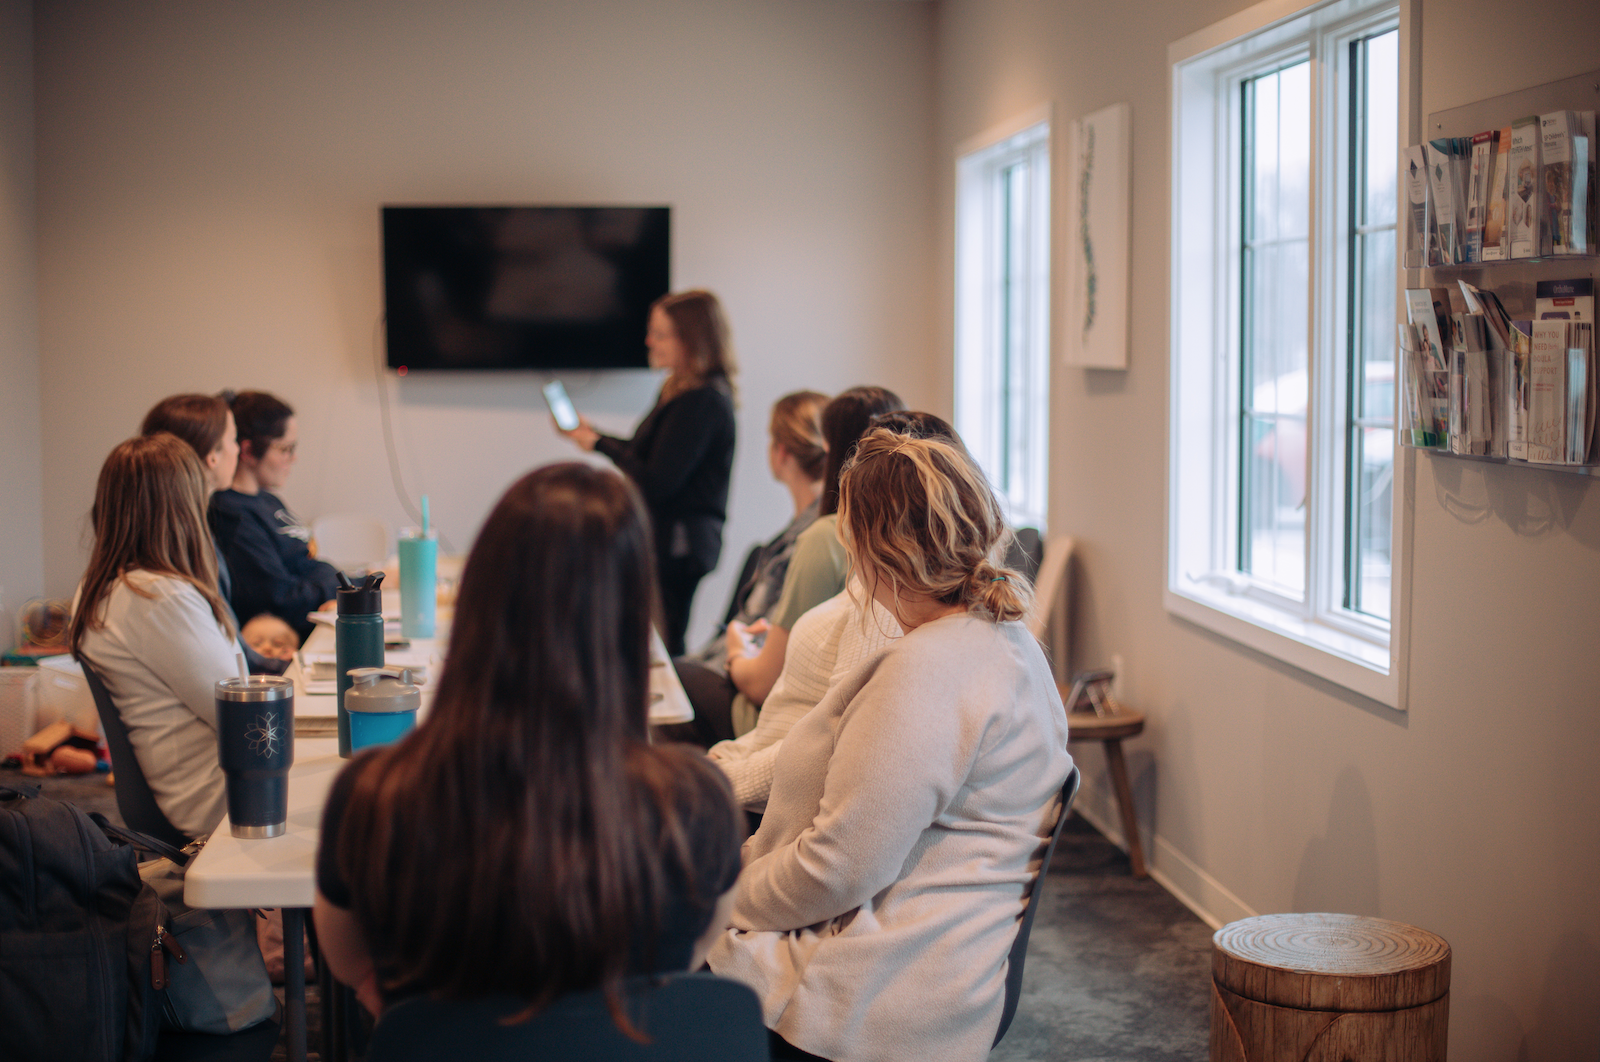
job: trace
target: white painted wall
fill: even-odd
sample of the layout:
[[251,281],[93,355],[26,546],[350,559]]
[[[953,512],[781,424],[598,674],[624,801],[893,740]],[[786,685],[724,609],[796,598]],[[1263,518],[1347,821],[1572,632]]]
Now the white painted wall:
[[[1062,123],[1116,102],[1130,102],[1134,114],[1131,367],[1125,372],[1055,369],[1051,528],[1077,535],[1081,550],[1076,661],[1085,666],[1124,657],[1129,701],[1149,714],[1149,729],[1129,750],[1137,798],[1154,865],[1163,877],[1223,921],[1264,912],[1335,910],[1397,918],[1441,933],[1453,944],[1452,1059],[1594,1059],[1600,1043],[1600,786],[1593,763],[1600,733],[1600,484],[1550,473],[1406,457],[1412,472],[1403,502],[1414,525],[1409,713],[1394,713],[1169,616],[1163,609],[1167,384],[1167,44],[1249,5],[1243,0],[944,0],[938,23],[940,294],[947,293],[955,144],[1019,112],[1051,100]],[[1591,0],[1551,0],[1536,12],[1507,0],[1422,0],[1422,114],[1600,67],[1600,11]],[[1116,825],[1096,749],[1081,748],[1090,779],[1081,802],[1097,820]]]
[[15,645],[15,613],[23,602],[42,593],[41,446],[39,403],[39,359],[35,241],[35,207],[32,16],[29,0],[0,0],[0,650]]
[[[67,594],[85,563],[83,524],[100,460],[156,400],[173,391],[266,388],[299,409],[302,446],[285,498],[303,517],[350,509],[378,514],[395,527],[408,521],[392,487],[380,429],[379,386],[391,396],[403,479],[412,496],[425,492],[448,544],[464,551],[499,492],[528,467],[577,454],[549,425],[535,373],[378,379],[380,292],[378,206],[384,203],[669,203],[675,208],[674,284],[714,288],[727,304],[742,362],[740,437],[723,568],[700,590],[697,631],[707,633],[746,547],[785,523],[788,502],[765,468],[769,405],[787,390],[885,383],[917,403],[939,393],[927,366],[932,341],[932,13],[928,5],[822,0],[587,0],[475,0],[463,4],[375,1],[322,5],[187,0],[146,6],[88,0],[39,6],[37,17],[39,211],[44,417],[53,434],[44,456],[45,584]],[[566,376],[574,401],[602,427],[625,434],[653,401],[655,378],[640,372]]]

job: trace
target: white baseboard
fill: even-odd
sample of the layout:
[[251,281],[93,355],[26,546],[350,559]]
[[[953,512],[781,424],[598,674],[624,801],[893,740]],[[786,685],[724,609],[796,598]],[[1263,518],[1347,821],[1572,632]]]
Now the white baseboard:
[[[1150,876],[1181,903],[1215,930],[1231,922],[1257,915],[1255,911],[1182,852],[1158,834],[1145,840],[1145,856]],[[1086,782],[1079,793],[1073,809],[1110,840],[1126,852],[1128,845],[1121,829],[1120,815],[1108,783],[1104,788]]]

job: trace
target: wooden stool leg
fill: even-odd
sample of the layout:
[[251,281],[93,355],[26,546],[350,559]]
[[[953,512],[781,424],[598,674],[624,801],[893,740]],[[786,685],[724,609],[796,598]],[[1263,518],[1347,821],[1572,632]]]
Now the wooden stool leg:
[[1120,739],[1109,739],[1103,742],[1119,806],[1125,838],[1128,847],[1133,877],[1142,879],[1148,876],[1141,845],[1138,825],[1131,790],[1131,785]]

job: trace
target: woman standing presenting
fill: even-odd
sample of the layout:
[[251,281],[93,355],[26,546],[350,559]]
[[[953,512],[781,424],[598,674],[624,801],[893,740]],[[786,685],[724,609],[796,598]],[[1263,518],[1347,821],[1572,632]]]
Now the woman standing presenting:
[[599,433],[582,417],[578,427],[564,433],[582,448],[605,454],[638,486],[652,518],[665,629],[662,633],[670,656],[682,655],[693,595],[700,580],[715,567],[720,554],[735,441],[732,377],[736,370],[726,318],[715,295],[702,289],[666,295],[652,307],[646,340],[651,367],[669,371],[656,403],[628,441]]
[[1023,577],[989,560],[1005,529],[999,507],[981,472],[962,451],[942,441],[902,437],[880,427],[864,436],[841,480],[840,533],[864,593],[894,616],[904,635],[841,681],[787,733],[761,827],[746,845],[732,923],[708,954],[711,969],[755,988],[775,1039],[774,1058],[815,1057],[852,1062],[979,1062],[987,1056],[1001,1017],[1008,954],[1060,806],[1058,790],[1071,767],[1065,714],[1043,652],[1021,622],[1032,598]]

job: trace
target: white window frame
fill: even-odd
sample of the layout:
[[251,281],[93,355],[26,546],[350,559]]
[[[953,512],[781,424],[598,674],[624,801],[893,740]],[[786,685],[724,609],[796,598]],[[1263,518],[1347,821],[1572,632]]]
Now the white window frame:
[[[1029,111],[960,145],[957,152],[955,259],[955,426],[977,462],[988,474],[1013,526],[1032,526],[1044,531],[1048,505],[1051,224],[1050,205],[1050,108],[1046,105]],[[1022,363],[1012,369],[1011,389],[1020,395],[1008,438],[1002,407],[1008,393],[1001,332],[1005,318],[999,290],[1003,267],[1003,204],[999,179],[1007,166],[1025,158],[1029,165],[1025,267],[1020,318]],[[999,474],[1008,457],[1021,468],[1008,482]]]
[[[1174,614],[1390,707],[1403,708],[1400,661],[1404,648],[1394,633],[1403,629],[1403,461],[1396,456],[1391,527],[1391,623],[1344,609],[1344,354],[1339,340],[1346,307],[1345,274],[1347,203],[1342,184],[1325,178],[1347,159],[1348,145],[1341,137],[1349,96],[1340,79],[1351,40],[1399,26],[1401,142],[1415,136],[1415,30],[1411,0],[1328,0],[1308,6],[1301,0],[1267,0],[1169,46],[1171,85],[1172,273],[1167,609]],[[1243,78],[1299,56],[1312,62],[1312,107],[1318,118],[1312,147],[1311,310],[1309,370],[1306,568],[1305,600],[1290,598],[1238,572],[1234,552],[1237,541],[1239,371],[1237,234],[1240,149],[1236,99]]]

